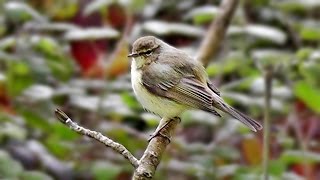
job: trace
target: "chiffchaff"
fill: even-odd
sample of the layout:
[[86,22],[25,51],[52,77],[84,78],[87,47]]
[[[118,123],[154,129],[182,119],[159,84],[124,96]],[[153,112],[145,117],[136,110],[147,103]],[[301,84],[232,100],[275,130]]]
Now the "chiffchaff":
[[140,38],[133,43],[132,54],[127,56],[133,58],[131,69],[131,79],[134,92],[138,100],[145,109],[162,117],[171,118],[179,117],[182,112],[191,109],[200,109],[220,117],[220,115],[215,108],[227,113],[236,119],[248,126],[251,130],[256,131],[262,129],[262,126],[256,121],[227,104],[220,96],[218,89],[210,82],[204,67],[197,61],[189,56],[184,52],[171,46],[164,42],[152,36],[148,36]]

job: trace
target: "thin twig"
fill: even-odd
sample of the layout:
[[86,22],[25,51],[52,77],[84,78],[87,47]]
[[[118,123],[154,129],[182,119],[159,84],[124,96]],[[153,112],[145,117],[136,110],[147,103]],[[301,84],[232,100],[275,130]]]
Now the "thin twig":
[[[301,130],[301,125],[299,120],[297,116],[297,112],[294,108],[292,112],[289,116],[289,120],[291,124],[290,124],[293,128],[298,140],[299,145],[302,152],[303,157],[305,157],[309,149],[308,144],[308,143],[310,139],[306,137],[304,137],[303,133]],[[311,171],[307,158],[304,158],[303,161],[303,170],[305,174],[306,179],[312,179],[311,176],[312,176]]]
[[272,67],[267,67],[265,70],[265,99],[264,118],[264,122],[263,147],[263,172],[264,180],[268,180],[269,178],[268,171],[269,161],[270,135],[270,105],[272,89],[272,83],[273,71]]
[[238,4],[239,0],[224,0],[220,6],[220,12],[218,16],[211,24],[201,44],[200,48],[198,52],[197,58],[202,62],[204,66],[207,66],[211,59],[217,54],[222,41],[223,41],[226,31],[232,18]]
[[139,165],[139,161],[122,145],[114,141],[98,132],[87,129],[80,126],[71,120],[62,110],[58,109],[56,109],[55,112],[56,117],[64,124],[66,124],[71,129],[74,131],[75,131],[80,134],[85,135],[96,140],[101,143],[102,143],[108,147],[112,148],[112,149],[120,154],[130,162],[134,168],[137,168]]

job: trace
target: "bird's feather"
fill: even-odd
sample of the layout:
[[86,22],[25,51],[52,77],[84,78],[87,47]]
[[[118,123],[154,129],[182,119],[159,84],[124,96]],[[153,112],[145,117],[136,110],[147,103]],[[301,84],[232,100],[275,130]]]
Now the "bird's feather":
[[257,122],[248,116],[237,110],[226,103],[224,101],[220,96],[213,94],[213,106],[218,109],[226,113],[227,113],[247,126],[252,130],[256,132],[257,130],[261,130],[262,128],[262,126]]
[[[156,63],[151,64],[143,70],[142,83],[146,88],[150,92],[158,96],[164,97],[189,107],[196,109],[200,109],[215,114],[213,115],[221,116],[214,109],[212,105],[212,97],[210,89],[206,87],[206,83],[200,82],[206,79],[198,76],[195,67],[200,67],[195,65],[193,68],[189,63],[183,64],[183,61],[179,66],[175,66],[171,63],[158,63],[154,62]],[[162,59],[157,59],[160,61]],[[158,73],[151,73],[156,72]]]
[[[226,104],[220,96],[220,93],[216,87],[210,82],[203,66],[197,61],[196,61],[183,52],[170,46],[170,47],[165,50],[169,52],[159,54],[156,60],[142,68],[142,75],[141,80],[142,84],[148,91],[156,96],[163,97],[191,108],[203,110],[219,116],[221,115],[215,111],[215,107],[229,114],[243,123],[254,131],[260,130],[262,126],[254,120],[237,110]],[[165,46],[169,46],[166,43]]]

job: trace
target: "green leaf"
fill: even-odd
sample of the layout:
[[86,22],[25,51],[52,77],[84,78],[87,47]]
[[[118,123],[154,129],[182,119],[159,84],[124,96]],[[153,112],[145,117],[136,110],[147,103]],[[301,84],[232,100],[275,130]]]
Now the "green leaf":
[[315,28],[309,27],[304,27],[300,32],[300,36],[303,38],[301,39],[314,41],[320,40],[320,32],[319,27],[313,27]]
[[141,106],[134,97],[127,92],[125,92],[121,94],[122,101],[131,109],[133,109],[137,110],[141,109]]
[[256,60],[257,64],[257,65],[260,69],[264,69],[266,67],[271,66],[275,67],[279,66],[283,66],[285,67],[289,65],[293,57],[291,53],[290,52],[276,49],[255,49],[257,50],[253,50],[251,53],[252,58]]
[[12,159],[7,152],[0,150],[0,179],[12,179],[18,176],[23,170],[23,169],[22,165],[18,162]]
[[25,62],[21,61],[16,61],[12,60],[14,61],[9,61],[8,66],[7,74],[8,80],[7,79],[8,93],[9,91],[11,96],[15,96],[19,95],[22,91],[28,87],[33,84],[33,76],[32,76],[30,68]]
[[113,164],[110,164],[103,161],[104,162],[96,162],[90,167],[92,167],[92,171],[95,176],[95,179],[98,180],[115,179],[117,175],[121,172],[121,168],[120,167]]
[[19,113],[23,115],[23,116],[26,120],[25,122],[32,128],[36,128],[41,130],[45,132],[51,132],[51,128],[52,128],[47,119],[45,119],[39,115],[34,112],[27,110],[21,110]]
[[36,13],[34,9],[33,9],[28,5],[22,2],[9,2],[4,4],[4,11],[7,19],[12,22],[16,23],[20,23],[25,22],[32,19],[33,15],[34,14]]
[[[4,51],[5,52],[9,51],[11,49],[15,48],[17,41],[17,39],[11,36],[7,37],[4,37],[4,38],[0,40],[0,49]],[[1,19],[0,20],[0,26],[5,26],[4,24],[1,24]],[[1,30],[2,27],[0,27]],[[1,32],[0,34],[1,36]],[[1,18],[1,15],[0,17]]]
[[45,10],[47,10],[46,14],[51,17],[55,17],[55,19],[63,20],[67,20],[74,17],[77,12],[79,11],[80,5],[79,1],[75,1],[71,0],[72,1],[53,1],[47,2],[45,3],[50,4],[50,2],[54,7],[49,6],[47,5],[48,8]]
[[304,78],[304,80],[309,84],[318,87],[320,86],[320,80],[319,82],[320,73],[320,63],[312,61],[305,61],[299,65],[299,70],[301,74]]
[[71,76],[73,72],[73,67],[72,67],[69,59],[50,59],[48,58],[47,64],[51,70],[51,73],[57,78],[61,80],[68,80]]
[[211,6],[208,5],[204,6],[203,6],[191,9],[191,11],[186,14],[188,15],[185,15],[185,19],[192,19],[195,25],[196,24],[202,24],[210,22],[217,16],[219,12],[219,8],[215,6]]
[[130,3],[126,6],[128,6],[129,10],[136,13],[136,12],[140,13],[139,12],[143,11],[145,6],[148,1],[144,0],[130,0],[132,1],[127,1]]
[[74,140],[79,137],[78,133],[75,133],[77,132],[71,130],[67,127],[61,123],[59,122],[57,122],[51,125],[53,133],[60,138],[64,140]]
[[209,22],[211,22],[213,18],[213,16],[209,14],[204,14],[196,16],[193,18],[194,24],[203,24]]
[[306,152],[295,150],[286,150],[288,151],[284,151],[280,158],[281,161],[289,165],[289,164],[298,163],[320,163],[320,154],[315,152]]
[[59,49],[59,45],[54,39],[46,37],[39,37],[39,40],[38,38],[34,41],[36,41],[34,45],[35,49],[48,56],[52,56],[53,57],[57,56],[58,52],[60,51]]
[[275,44],[283,44],[285,43],[287,39],[287,35],[280,29],[271,26],[256,24],[250,24],[244,27],[245,34],[246,33],[250,37],[254,37],[258,39],[263,40],[274,43]]
[[68,154],[72,153],[74,147],[67,141],[71,141],[76,139],[80,136],[77,133],[71,130],[67,127],[59,122],[55,122],[57,123],[50,124],[51,129],[50,134],[48,138],[46,138],[45,143],[47,147],[50,151],[51,152],[57,156],[64,158],[64,157],[68,156]]
[[215,156],[218,157],[223,158],[225,160],[230,160],[230,161],[239,159],[241,155],[240,156],[240,152],[236,149],[233,148],[229,146],[224,146],[220,145],[220,146],[215,148],[214,151]]
[[295,83],[294,88],[294,94],[300,99],[310,108],[315,111],[315,112],[320,113],[320,90],[315,87],[313,87],[309,84],[303,81],[298,81],[300,82]]
[[27,136],[27,130],[24,128],[14,123],[10,122],[1,122],[1,117],[0,119],[0,123],[2,123],[2,125],[0,127],[0,144],[3,138],[4,140],[7,136],[9,139],[24,140],[25,140]]
[[113,3],[113,1],[109,0],[96,0],[89,2],[85,7],[83,11],[86,16],[96,12],[102,11],[103,10],[107,8],[105,7],[111,6],[109,5]]
[[24,171],[19,177],[19,179],[24,180],[53,180],[53,178],[52,178],[46,174],[42,173],[44,172],[36,171]]
[[214,64],[210,64],[206,69],[207,72],[209,77],[213,76],[211,77],[213,77],[217,75],[221,72],[221,68],[219,64],[213,63]]
[[217,63],[213,63],[209,65],[206,69],[207,72],[210,77],[215,76],[221,74],[225,75],[230,74],[234,75],[235,73],[240,75],[246,77],[256,74],[256,69],[251,67],[250,65],[253,61],[246,57],[242,52],[236,51],[235,52],[231,52],[221,61]]
[[143,30],[148,31],[146,32],[152,33],[159,36],[163,36],[175,34],[178,35],[183,35],[193,37],[202,37],[204,33],[204,31],[203,29],[196,26],[194,26],[182,23],[171,23],[163,21],[160,21],[152,20],[150,21],[146,21],[142,26]]
[[34,47],[35,50],[40,53],[44,56],[43,59],[47,61],[46,62],[51,71],[52,74],[57,78],[61,80],[67,80],[71,75],[73,71],[73,67],[71,62],[72,62],[70,58],[64,54],[63,50],[55,40],[51,38],[47,37],[37,37],[39,38],[35,38]]
[[116,128],[114,128],[114,129],[108,132],[107,136],[108,136],[112,139],[113,139],[119,143],[125,146],[129,151],[134,152],[135,152],[141,148],[143,148],[145,146],[145,142],[136,140],[135,139],[135,143],[132,143],[133,139],[133,137],[124,130]]
[[318,7],[319,5],[319,1],[315,0],[310,0],[306,1],[302,0],[282,0],[280,1],[271,1],[273,6],[274,6],[285,12],[295,13],[295,15],[299,13],[299,14],[305,12],[305,13],[313,9]]
[[279,176],[279,177],[285,172],[286,168],[285,164],[280,160],[271,160],[269,164],[269,173],[273,175]]
[[296,57],[300,60],[302,61],[309,58],[309,57],[312,53],[314,50],[315,49],[309,48],[305,47],[307,48],[302,48],[297,51],[296,53]]
[[59,157],[64,158],[68,156],[71,154],[74,147],[73,147],[68,143],[57,136],[53,133],[52,132],[51,136],[50,136],[45,140],[45,144],[49,151],[54,154],[54,155]]

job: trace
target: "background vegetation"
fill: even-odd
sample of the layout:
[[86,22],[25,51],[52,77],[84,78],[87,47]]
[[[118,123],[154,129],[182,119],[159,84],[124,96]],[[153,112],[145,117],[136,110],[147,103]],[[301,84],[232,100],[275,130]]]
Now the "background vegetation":
[[[124,145],[136,156],[141,156],[147,144],[148,135],[152,133],[159,121],[159,117],[145,112],[136,100],[131,89],[129,70],[130,61],[127,57],[132,42],[140,36],[154,35],[194,56],[210,22],[217,16],[219,0],[150,1],[140,0],[78,0],[42,0],[17,1],[1,0],[0,6],[0,179],[130,179],[133,169],[128,162],[108,148],[70,130],[57,121],[53,114],[54,108],[59,107],[84,127],[99,131]],[[207,70],[211,80],[220,88],[223,97],[231,104],[262,123],[264,115],[264,100],[265,96],[264,71],[265,67],[273,67],[270,125],[270,151],[269,174],[272,179],[304,179],[313,180],[320,179],[320,39],[320,0],[241,0],[235,14],[218,57],[208,65]],[[167,149],[156,174],[156,179],[258,179],[262,173],[263,131],[255,133],[229,117],[217,118],[200,111],[192,111],[184,113],[178,132]]]

